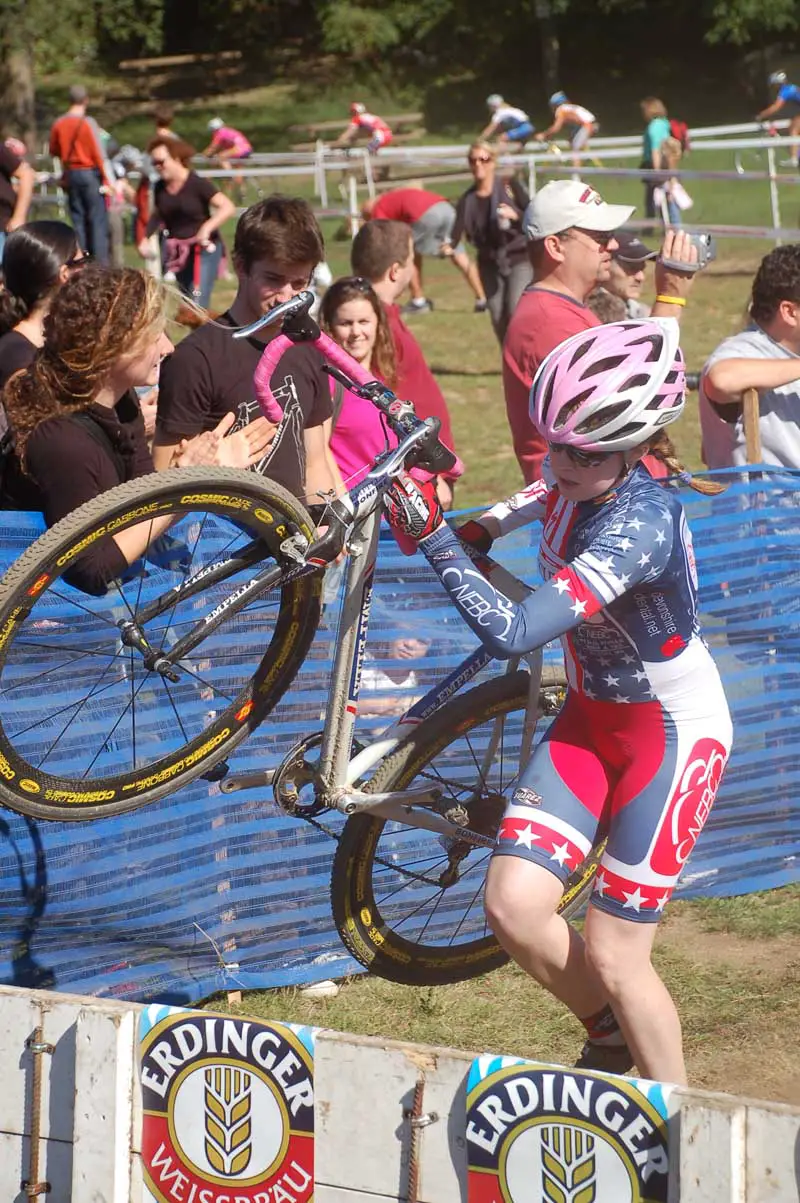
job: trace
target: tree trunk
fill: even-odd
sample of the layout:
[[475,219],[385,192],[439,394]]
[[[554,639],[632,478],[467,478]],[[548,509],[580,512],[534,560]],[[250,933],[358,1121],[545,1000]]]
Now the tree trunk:
[[550,0],[535,0],[535,10],[536,16],[540,23],[541,31],[542,75],[547,97],[560,88],[560,47],[556,24],[553,14]]
[[12,135],[22,139],[31,151],[36,151],[36,134],[34,69],[32,47],[26,40],[19,39],[25,35],[24,23],[19,24],[13,42],[8,35],[0,41],[0,123],[3,136]]

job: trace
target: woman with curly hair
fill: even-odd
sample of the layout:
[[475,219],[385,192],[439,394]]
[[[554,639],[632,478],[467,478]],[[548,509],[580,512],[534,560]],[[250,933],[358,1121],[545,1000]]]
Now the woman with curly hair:
[[[72,277],[56,294],[44,323],[44,343],[29,368],[11,378],[3,395],[15,442],[15,455],[25,475],[37,488],[47,524],[52,525],[82,504],[118,484],[154,471],[136,391],[157,384],[160,361],[174,348],[165,332],[166,319],[163,290],[148,274],[129,268],[113,269],[91,266]],[[81,557],[67,580],[88,592],[99,593],[145,551],[151,539],[162,533],[171,520],[167,518],[122,532]],[[215,429],[177,446],[170,467],[212,462],[245,468],[263,455],[264,447],[253,443],[260,437],[243,431],[225,439],[234,419],[228,414]]]

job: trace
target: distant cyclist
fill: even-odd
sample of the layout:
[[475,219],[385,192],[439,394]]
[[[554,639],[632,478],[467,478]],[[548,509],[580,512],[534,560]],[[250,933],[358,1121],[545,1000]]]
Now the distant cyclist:
[[[220,117],[215,117],[208,121],[208,129],[212,136],[208,146],[200,153],[212,159],[223,168],[230,167],[233,162],[249,159],[253,151],[252,145],[243,132],[227,124]],[[243,198],[244,176],[233,176],[232,182],[240,204]]]
[[[553,484],[538,481],[461,530],[463,539],[486,552],[495,537],[537,519],[543,524],[538,564],[545,583],[521,603],[513,602],[492,585],[490,566],[473,560],[445,522],[430,489],[401,475],[386,499],[390,523],[416,540],[466,623],[495,657],[518,657],[560,636],[569,684],[565,703],[526,765],[506,805],[487,879],[486,902],[488,921],[503,946],[523,968],[570,1008],[586,1029],[588,1039],[577,1065],[625,1073],[635,1064],[644,1077],[681,1084],[686,1081],[680,1022],[673,1001],[650,960],[657,925],[713,803],[731,745],[731,722],[719,674],[698,628],[696,559],[678,493],[656,482],[639,461],[649,448],[673,472],[679,470],[662,432],[685,408],[685,375],[675,319],[617,322],[580,332],[560,344],[541,364],[530,393],[531,418],[549,444]],[[556,913],[565,882],[603,835],[608,835],[582,936]]]
[[526,141],[534,135],[534,128],[526,112],[519,108],[508,105],[500,94],[495,93],[487,97],[486,103],[491,113],[491,119],[480,135],[480,139],[487,140],[498,134],[498,142],[502,148],[507,148],[509,143],[518,144],[520,148],[524,147]]
[[553,121],[547,129],[534,135],[536,141],[546,141],[565,128],[571,131],[571,147],[575,155],[573,162],[577,167],[580,163],[580,152],[584,151],[593,135],[599,129],[595,115],[584,107],[570,101],[564,91],[557,91],[548,99],[553,112]]
[[[776,100],[756,115],[756,121],[767,121],[780,114],[789,119],[788,137],[793,138],[800,137],[800,87],[787,81],[787,74],[783,71],[772,72],[769,78],[769,83],[772,88],[777,88]],[[800,147],[796,147],[795,156],[800,167]]]
[[367,111],[366,106],[359,102],[353,102],[350,106],[350,122],[340,136],[332,143],[334,147],[347,146],[353,144],[360,135],[368,135],[367,149],[370,154],[376,154],[381,148],[389,145],[392,140],[392,132],[388,124],[381,118]]

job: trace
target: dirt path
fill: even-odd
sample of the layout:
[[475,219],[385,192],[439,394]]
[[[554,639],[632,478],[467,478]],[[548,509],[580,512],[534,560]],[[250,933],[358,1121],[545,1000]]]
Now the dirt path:
[[[683,1023],[690,1082],[699,1087],[800,1105],[800,1036],[797,1019],[800,1002],[800,938],[795,936],[749,939],[737,935],[705,931],[687,910],[668,917],[659,936],[659,946],[671,969],[682,977],[679,1006]],[[715,1017],[710,1031],[709,1014]]]

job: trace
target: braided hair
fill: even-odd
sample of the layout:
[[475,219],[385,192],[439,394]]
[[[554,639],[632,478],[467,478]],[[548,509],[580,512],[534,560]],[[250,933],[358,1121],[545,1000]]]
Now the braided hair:
[[678,460],[676,449],[670,437],[666,431],[662,431],[653,439],[649,443],[649,453],[665,465],[670,475],[679,477],[682,483],[688,484],[694,491],[706,495],[717,495],[725,491],[726,486],[716,481],[694,478]]

